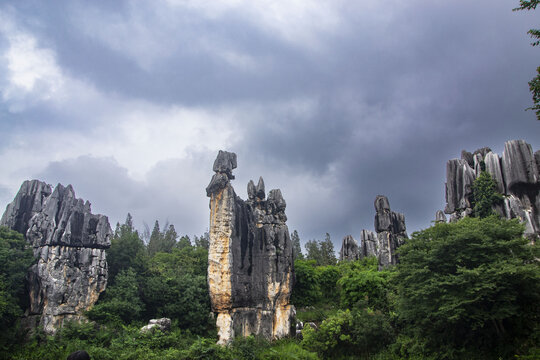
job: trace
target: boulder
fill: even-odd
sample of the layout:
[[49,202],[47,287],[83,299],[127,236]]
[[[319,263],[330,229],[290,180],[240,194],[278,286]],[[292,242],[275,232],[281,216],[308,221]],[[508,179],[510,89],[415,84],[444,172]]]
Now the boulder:
[[446,216],[442,210],[438,210],[436,213],[435,218],[435,222],[438,223],[446,223],[447,221],[447,220]]
[[154,330],[159,330],[163,332],[169,332],[171,328],[171,319],[169,318],[161,318],[159,319],[151,319],[148,324],[142,327],[141,330],[142,333],[151,332],[156,331]]

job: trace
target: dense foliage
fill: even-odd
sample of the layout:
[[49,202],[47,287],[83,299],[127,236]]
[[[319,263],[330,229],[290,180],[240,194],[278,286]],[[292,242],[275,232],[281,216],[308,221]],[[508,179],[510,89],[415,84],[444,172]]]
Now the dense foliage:
[[394,280],[397,288],[397,303],[396,310],[403,330],[402,334],[413,339],[404,350],[406,354],[419,354],[436,358],[508,358],[517,350],[517,344],[522,344],[536,330],[540,320],[540,273],[538,265],[538,247],[532,246],[522,237],[523,227],[517,220],[508,221],[492,216],[483,219],[466,218],[457,223],[440,223],[428,229],[413,234],[412,239],[400,248],[400,260]]
[[[484,169],[474,181],[472,185],[472,203],[474,216],[477,217],[483,218],[494,214],[494,207],[502,203],[503,197],[500,193],[497,192],[497,184],[490,174]],[[486,167],[485,166],[482,162],[482,167]]]
[[17,330],[14,326],[15,322],[22,314],[26,304],[27,297],[25,293],[24,280],[26,273],[33,260],[31,248],[26,243],[22,235],[16,232],[0,226],[0,327],[2,331],[0,334],[0,349],[6,348],[16,335]]
[[[378,271],[378,261],[374,257],[328,264],[322,257],[310,260],[314,253],[329,250],[318,240],[305,261],[298,255],[295,261],[295,285],[291,300],[297,309],[297,320],[306,324],[300,336],[271,343],[259,338],[238,338],[228,347],[217,346],[215,322],[210,316],[210,306],[206,277],[208,249],[208,233],[196,238],[193,245],[186,235],[178,238],[174,229],[174,243],[157,247],[153,255],[132,225],[130,215],[124,225],[118,225],[108,255],[112,269],[108,288],[88,315],[92,322],[68,325],[52,338],[38,331],[24,345],[18,344],[0,351],[0,359],[62,359],[75,350],[84,349],[95,359],[465,359],[536,359],[539,355],[540,332],[539,327],[540,276],[538,246],[529,244],[522,236],[523,226],[516,221],[503,220],[493,216],[464,219],[456,223],[440,223],[413,235],[400,249],[400,265]],[[6,283],[19,284],[32,257],[20,235],[4,230],[0,235],[0,268],[3,272],[0,310],[4,311]],[[165,317],[173,319],[171,332],[141,333],[140,329],[150,318]],[[486,177],[475,184],[480,194],[493,194],[493,179]],[[174,227],[167,225],[162,230],[155,226],[153,239],[165,239]],[[8,328],[16,331],[17,327],[10,323]]]

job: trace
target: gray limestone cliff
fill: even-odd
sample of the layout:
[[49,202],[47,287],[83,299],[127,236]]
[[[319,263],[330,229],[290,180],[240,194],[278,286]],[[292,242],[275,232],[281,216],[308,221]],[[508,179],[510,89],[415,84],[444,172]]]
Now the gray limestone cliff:
[[374,256],[378,257],[379,268],[383,268],[391,264],[395,264],[399,261],[395,250],[401,245],[407,237],[405,222],[405,216],[401,213],[397,213],[391,210],[387,196],[378,195],[375,200],[374,204],[376,212],[375,219],[375,232],[367,230],[362,230],[361,235],[361,240],[359,248],[359,258]]
[[350,235],[348,235],[343,238],[342,245],[340,252],[340,262],[345,260],[352,261],[360,259],[359,247],[357,241]]
[[280,190],[271,190],[266,198],[264,182],[261,177],[256,186],[251,180],[248,185],[248,198],[246,202],[237,196],[230,182],[234,177],[231,172],[237,165],[236,154],[220,151],[214,163],[213,169],[215,173],[206,191],[210,201],[210,235],[208,280],[212,309],[217,315],[216,322],[220,344],[227,344],[236,336],[260,335],[270,340],[290,335],[291,321],[295,313],[294,307],[289,303],[294,278],[292,247],[285,214],[286,203]]
[[46,333],[53,334],[68,320],[82,320],[84,312],[94,305],[107,283],[107,267],[105,250],[110,246],[111,230],[107,216],[92,214],[90,203],[77,198],[71,185],[64,187],[59,183],[53,191],[50,185],[37,180],[24,182],[12,203],[8,205],[0,221],[0,226],[6,226],[23,234],[28,243],[32,245],[36,263],[29,270],[27,277],[30,300],[24,321],[28,327],[42,326]]
[[517,218],[526,225],[525,235],[534,240],[540,236],[540,151],[533,152],[531,145],[522,140],[506,141],[502,157],[500,157],[488,148],[479,149],[471,154],[463,149],[461,159],[452,159],[447,162],[446,187],[446,202],[445,213],[450,215],[450,221],[456,221],[473,213],[472,204],[472,183],[484,168],[493,178],[497,185],[497,189],[504,197],[504,203],[494,209],[498,214],[508,219]]

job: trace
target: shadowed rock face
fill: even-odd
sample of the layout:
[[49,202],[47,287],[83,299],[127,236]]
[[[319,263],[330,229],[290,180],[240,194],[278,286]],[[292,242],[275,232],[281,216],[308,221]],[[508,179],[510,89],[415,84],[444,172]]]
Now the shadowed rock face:
[[215,174],[206,190],[210,200],[210,237],[208,279],[212,309],[217,315],[217,325],[220,344],[227,344],[236,336],[262,335],[269,340],[289,335],[291,319],[294,315],[294,308],[289,302],[294,278],[292,248],[288,229],[285,223],[287,219],[285,213],[286,204],[280,190],[271,190],[266,198],[264,183],[261,177],[256,187],[252,180],[248,185],[248,200],[244,201],[237,196],[230,182],[233,178],[232,171],[236,166],[236,154],[220,151],[214,165]]
[[400,246],[407,237],[405,222],[405,218],[403,214],[391,211],[389,202],[387,196],[378,195],[375,200],[374,204],[376,212],[374,225],[377,233],[367,230],[362,230],[361,237],[361,243],[359,249],[359,257],[376,256],[378,259],[380,269],[391,264],[396,264],[398,260],[395,250]]
[[472,183],[482,170],[482,162],[485,166],[485,171],[489,172],[496,182],[498,191],[504,195],[504,203],[494,209],[497,213],[509,219],[518,217],[526,226],[525,235],[535,241],[540,235],[540,151],[533,152],[531,145],[522,140],[513,140],[505,143],[504,154],[500,157],[488,148],[482,148],[471,154],[464,150],[462,152],[462,159],[449,160],[447,164],[446,203],[445,213],[450,214],[450,221],[456,221],[466,216],[470,216],[473,211],[471,203],[472,197]]
[[91,213],[90,203],[76,198],[71,185],[65,187],[60,184],[52,191],[51,186],[37,180],[31,180],[23,183],[13,202],[8,205],[0,223],[2,225],[23,233],[28,243],[32,245],[37,263],[30,268],[27,276],[30,299],[30,305],[25,314],[25,322],[29,327],[42,326],[47,333],[54,334],[66,320],[79,320],[83,318],[83,312],[91,308],[97,300],[101,292],[105,290],[107,279],[107,269],[105,249],[109,247],[112,233],[107,217],[102,215],[95,215]]
[[351,261],[358,260],[360,257],[359,248],[357,243],[351,235],[348,235],[343,238],[342,245],[340,253],[340,261],[348,260]]

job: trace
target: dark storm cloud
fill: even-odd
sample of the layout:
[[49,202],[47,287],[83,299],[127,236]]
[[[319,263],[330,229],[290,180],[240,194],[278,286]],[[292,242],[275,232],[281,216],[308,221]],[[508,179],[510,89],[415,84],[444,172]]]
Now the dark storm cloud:
[[[235,188],[244,197],[246,182],[263,174],[269,188],[281,187],[288,204],[289,227],[298,229],[303,240],[322,237],[329,231],[337,247],[346,233],[358,238],[361,228],[373,229],[373,199],[380,193],[388,196],[393,210],[405,213],[409,231],[429,226],[436,210],[444,208],[445,161],[459,156],[461,150],[490,146],[500,154],[506,139],[523,139],[540,149],[540,124],[531,113],[523,110],[531,104],[527,85],[538,65],[538,49],[530,47],[526,32],[538,22],[532,13],[511,13],[512,1],[443,2],[417,1],[334,3],[339,19],[337,27],[321,28],[314,25],[305,41],[290,41],[275,27],[269,27],[238,8],[223,15],[204,15],[198,8],[169,6],[162,2],[103,1],[99,2],[21,1],[11,4],[12,14],[38,39],[41,46],[53,49],[63,74],[89,85],[106,98],[138,100],[162,106],[193,106],[219,112],[220,108],[236,109],[239,114],[231,146],[240,159]],[[100,211],[122,221],[129,210],[143,222],[168,219],[191,234],[203,232],[207,219],[207,200],[202,191],[210,177],[215,149],[210,145],[206,152],[189,160],[163,159],[144,178],[136,181],[113,159],[66,156],[64,160],[49,165],[40,175],[51,181],[72,182],[78,195],[90,199]],[[109,106],[82,101],[78,112],[39,104],[12,115],[0,102],[1,129],[7,132],[14,128],[66,127],[88,131],[94,126],[94,118],[108,119]],[[106,178],[107,187],[95,186]],[[8,46],[0,36],[0,47]]]

